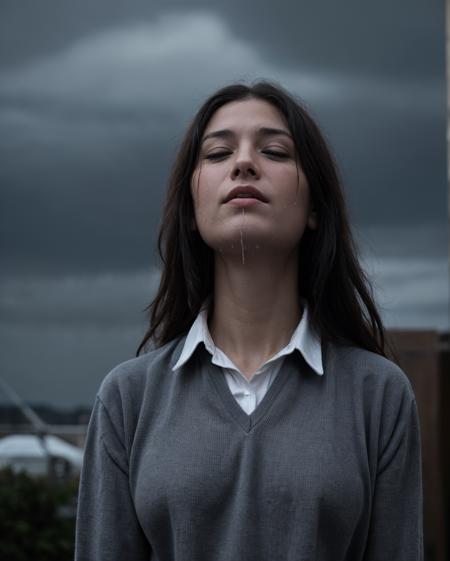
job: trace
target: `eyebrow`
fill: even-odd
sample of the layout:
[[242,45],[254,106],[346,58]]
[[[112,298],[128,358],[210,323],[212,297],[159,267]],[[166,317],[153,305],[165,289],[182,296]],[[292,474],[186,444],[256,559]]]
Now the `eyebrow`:
[[[267,127],[262,127],[257,130],[257,134],[263,137],[274,136],[278,136],[280,135],[285,136],[292,140],[293,140],[291,134],[287,131],[283,129]],[[209,133],[202,138],[202,143],[211,138],[232,138],[237,135],[230,129],[223,129]]]

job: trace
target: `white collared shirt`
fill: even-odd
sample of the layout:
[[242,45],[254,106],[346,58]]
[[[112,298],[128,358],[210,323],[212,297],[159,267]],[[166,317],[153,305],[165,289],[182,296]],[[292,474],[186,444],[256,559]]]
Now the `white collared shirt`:
[[302,317],[289,342],[286,346],[264,363],[255,373],[249,381],[226,354],[215,345],[210,334],[207,322],[207,307],[205,302],[187,335],[180,357],[172,370],[176,371],[188,361],[198,344],[203,343],[210,354],[212,363],[222,368],[225,377],[230,391],[243,410],[249,415],[254,411],[264,397],[280,370],[285,356],[297,349],[301,352],[305,360],[318,375],[323,375],[321,344],[318,334],[312,330],[308,317],[308,310],[305,304]]

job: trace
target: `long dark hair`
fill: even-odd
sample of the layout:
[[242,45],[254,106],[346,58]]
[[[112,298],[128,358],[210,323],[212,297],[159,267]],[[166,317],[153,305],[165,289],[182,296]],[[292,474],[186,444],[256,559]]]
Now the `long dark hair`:
[[190,186],[192,174],[197,164],[201,139],[208,123],[215,111],[227,103],[250,98],[265,100],[279,110],[286,120],[295,143],[298,159],[309,185],[312,203],[317,215],[318,229],[306,229],[300,243],[299,262],[301,281],[301,295],[308,303],[308,311],[312,325],[320,334],[322,341],[355,345],[386,356],[386,345],[383,325],[374,302],[370,285],[358,262],[356,247],[350,229],[348,216],[336,163],[319,128],[300,102],[279,86],[268,82],[259,82],[252,86],[237,84],[227,86],[214,93],[200,108],[187,131],[172,169],[158,239],[158,249],[163,265],[159,288],[155,298],[147,308],[150,324],[137,350],[137,355],[151,343],[155,346],[161,346],[189,330],[203,303],[213,292],[214,263],[213,252],[202,240],[197,229],[193,228],[194,210]]

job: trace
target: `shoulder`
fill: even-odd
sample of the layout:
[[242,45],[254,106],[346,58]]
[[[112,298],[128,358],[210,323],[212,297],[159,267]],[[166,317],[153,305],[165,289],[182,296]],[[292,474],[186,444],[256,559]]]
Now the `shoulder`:
[[327,371],[330,375],[329,383],[333,389],[333,394],[342,397],[349,410],[361,415],[361,419],[369,433],[380,446],[384,447],[393,434],[403,435],[409,428],[418,426],[418,416],[415,395],[411,384],[407,376],[400,367],[390,360],[378,354],[357,347],[332,346],[327,353]]
[[349,387],[359,390],[373,399],[377,396],[383,399],[396,401],[405,398],[413,401],[415,397],[410,381],[402,369],[392,361],[376,353],[360,348],[352,346],[341,346],[332,344],[328,346],[326,357],[326,369],[335,377]]
[[99,388],[97,396],[104,405],[110,405],[118,400],[123,401],[133,400],[145,394],[149,386],[160,385],[170,378],[172,367],[175,363],[178,355],[181,351],[182,343],[184,336],[180,336],[164,345],[148,352],[143,355],[124,361],[113,368],[104,378]]
[[94,434],[98,434],[109,452],[125,449],[128,455],[131,451],[138,422],[143,415],[151,415],[158,410],[165,394],[170,393],[174,377],[171,370],[180,351],[179,347],[183,339],[183,335],[166,344],[143,355],[123,362],[114,367],[104,378],[97,393],[91,417],[90,426],[88,434],[92,440]]

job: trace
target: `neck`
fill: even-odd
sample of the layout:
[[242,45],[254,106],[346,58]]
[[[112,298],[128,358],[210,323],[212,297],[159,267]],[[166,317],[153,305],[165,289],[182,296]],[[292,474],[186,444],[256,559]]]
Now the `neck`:
[[250,377],[258,367],[275,354],[288,343],[301,317],[301,307],[298,292],[298,267],[297,254],[293,253],[288,257],[271,258],[270,263],[249,260],[244,264],[239,260],[227,260],[217,254],[215,261],[214,305],[212,315],[209,319],[209,328],[214,344],[227,354],[246,376]]

